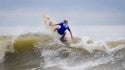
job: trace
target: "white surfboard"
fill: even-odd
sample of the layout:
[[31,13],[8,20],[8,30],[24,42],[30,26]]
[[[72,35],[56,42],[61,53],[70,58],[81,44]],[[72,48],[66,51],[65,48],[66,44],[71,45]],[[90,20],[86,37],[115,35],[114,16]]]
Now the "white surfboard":
[[[47,15],[45,15],[43,16],[44,20],[44,24],[46,25],[47,29],[48,29],[52,32],[54,32],[55,29],[59,27],[59,25],[55,25],[53,24],[58,24],[56,21]],[[50,26],[53,25],[55,26]]]

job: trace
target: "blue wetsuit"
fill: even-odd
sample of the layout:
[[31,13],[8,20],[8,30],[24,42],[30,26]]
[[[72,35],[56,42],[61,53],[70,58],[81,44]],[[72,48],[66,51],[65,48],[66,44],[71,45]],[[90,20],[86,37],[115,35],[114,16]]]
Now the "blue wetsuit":
[[61,26],[58,30],[58,32],[60,35],[64,35],[66,30],[68,29],[70,32],[70,29],[68,25],[63,22],[59,23],[60,27]]

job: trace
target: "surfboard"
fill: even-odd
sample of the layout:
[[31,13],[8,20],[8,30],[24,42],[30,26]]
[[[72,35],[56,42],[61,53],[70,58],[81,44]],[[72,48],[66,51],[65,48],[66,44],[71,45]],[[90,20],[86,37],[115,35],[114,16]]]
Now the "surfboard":
[[[45,15],[43,16],[44,20],[44,24],[46,25],[47,29],[48,29],[52,32],[54,33],[55,31],[54,30],[59,27],[59,25],[55,25],[53,24],[58,24],[56,21],[47,15]],[[55,26],[50,26],[53,25]]]

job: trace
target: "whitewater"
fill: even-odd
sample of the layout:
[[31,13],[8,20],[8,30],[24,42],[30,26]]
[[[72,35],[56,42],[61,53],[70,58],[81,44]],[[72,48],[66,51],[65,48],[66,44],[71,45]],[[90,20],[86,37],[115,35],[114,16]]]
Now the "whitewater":
[[0,70],[125,70],[125,30],[125,26],[118,26],[114,25],[116,26],[72,26],[72,30],[74,35],[74,41],[76,42],[70,43],[63,43],[52,34],[43,29],[45,27],[37,26],[28,27],[24,26],[0,26]]

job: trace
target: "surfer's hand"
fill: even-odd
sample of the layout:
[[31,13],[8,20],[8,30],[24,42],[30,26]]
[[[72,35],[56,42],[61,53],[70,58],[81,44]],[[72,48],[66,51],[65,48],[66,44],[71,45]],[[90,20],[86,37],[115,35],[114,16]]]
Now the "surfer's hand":
[[50,22],[49,25],[50,27],[52,24],[52,22]]

